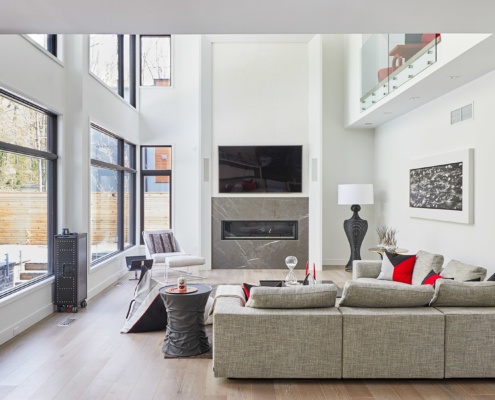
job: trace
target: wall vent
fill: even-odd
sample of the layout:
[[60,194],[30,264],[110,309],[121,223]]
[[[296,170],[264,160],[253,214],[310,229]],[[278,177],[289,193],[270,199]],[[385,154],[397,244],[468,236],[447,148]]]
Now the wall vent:
[[451,125],[470,120],[474,119],[473,118],[473,103],[472,103],[452,111],[451,114]]

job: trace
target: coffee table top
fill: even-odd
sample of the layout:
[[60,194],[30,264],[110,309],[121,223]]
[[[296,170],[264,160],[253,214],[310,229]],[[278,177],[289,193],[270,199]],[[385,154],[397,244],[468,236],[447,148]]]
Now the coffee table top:
[[368,249],[371,252],[379,253],[383,253],[386,251],[393,254],[403,254],[408,252],[410,250],[403,248],[396,248],[396,249],[392,251],[388,250],[378,247],[373,247]]
[[166,292],[166,289],[172,287],[176,287],[176,285],[169,285],[159,288],[159,292],[161,295],[178,297],[185,297],[198,295],[211,292],[212,291],[212,287],[208,285],[204,284],[189,284],[186,286],[190,287],[188,286],[196,287],[198,290],[194,292],[190,293],[170,293]]

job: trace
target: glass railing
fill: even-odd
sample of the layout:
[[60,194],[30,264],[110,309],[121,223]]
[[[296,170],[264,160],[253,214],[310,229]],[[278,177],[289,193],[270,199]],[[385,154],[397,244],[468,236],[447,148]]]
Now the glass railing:
[[411,79],[437,61],[437,45],[441,39],[440,33],[430,33],[420,34],[378,34],[370,35],[362,45],[362,80],[361,111],[365,110]]

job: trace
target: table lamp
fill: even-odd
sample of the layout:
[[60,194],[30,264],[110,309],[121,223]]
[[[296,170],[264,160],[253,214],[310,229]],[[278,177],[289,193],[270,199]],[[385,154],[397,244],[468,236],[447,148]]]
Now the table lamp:
[[349,241],[351,252],[350,258],[345,268],[346,271],[352,271],[353,260],[361,260],[360,251],[361,246],[368,228],[368,222],[360,218],[358,213],[361,209],[360,204],[374,204],[373,188],[373,184],[343,184],[338,186],[338,205],[351,205],[351,209],[354,213],[350,219],[344,221],[344,230]]

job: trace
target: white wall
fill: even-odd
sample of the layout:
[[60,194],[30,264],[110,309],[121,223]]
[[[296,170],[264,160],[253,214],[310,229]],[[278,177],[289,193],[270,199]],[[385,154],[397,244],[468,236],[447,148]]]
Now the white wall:
[[[67,226],[72,232],[86,232],[90,235],[89,208],[90,176],[89,125],[90,121],[95,122],[136,144],[138,139],[139,121],[137,112],[94,78],[88,74],[88,37],[81,35],[68,35],[61,41],[63,45],[64,63],[60,62],[23,37],[15,35],[0,35],[0,46],[3,56],[0,60],[0,85],[59,114],[58,207],[58,231]],[[55,310],[52,302],[53,278],[0,300],[0,344],[6,341],[38,321],[51,314]],[[88,272],[88,300],[110,285],[126,272],[124,256],[139,251],[136,247],[100,264]]]
[[201,70],[202,38],[198,35],[179,35],[172,38],[172,60],[173,64],[172,87],[140,87],[140,145],[172,145],[172,227],[179,241],[186,252],[197,255],[201,255],[201,192],[202,150],[200,136],[202,130],[201,121],[201,101],[202,97],[201,88]]
[[[308,195],[308,43],[225,43],[216,41],[213,45],[212,54],[213,78],[212,178],[214,196],[228,196],[218,192],[218,145],[303,145],[303,194],[288,194],[292,196]],[[270,197],[278,195],[270,193]]]
[[[323,234],[322,238],[323,256],[323,265],[346,265],[350,256],[350,247],[343,228],[343,221],[353,216],[349,206],[341,206],[337,204],[337,190],[338,184],[351,183],[373,183],[374,171],[374,138],[373,131],[367,130],[345,130],[344,125],[345,103],[345,83],[344,79],[346,62],[344,50],[348,35],[323,35],[323,149],[322,153],[323,167]],[[375,258],[366,250],[376,245],[376,238],[373,205],[363,205],[359,215],[368,222],[368,232],[364,240],[361,250],[361,255],[363,259]]]
[[[484,76],[376,129],[375,138],[375,187],[377,192],[374,197],[380,201],[375,206],[376,222],[398,228],[398,245],[414,252],[421,249],[445,255],[445,262],[454,259],[488,268],[490,276],[495,270],[495,264],[491,250],[493,243],[493,227],[495,220],[493,173],[493,150],[495,146],[495,137],[493,133],[493,93],[495,93],[495,71]],[[409,191],[409,160],[469,148],[474,148],[474,224],[470,225],[414,218],[409,217],[408,201]],[[474,120],[450,126],[450,112],[474,101]]]

